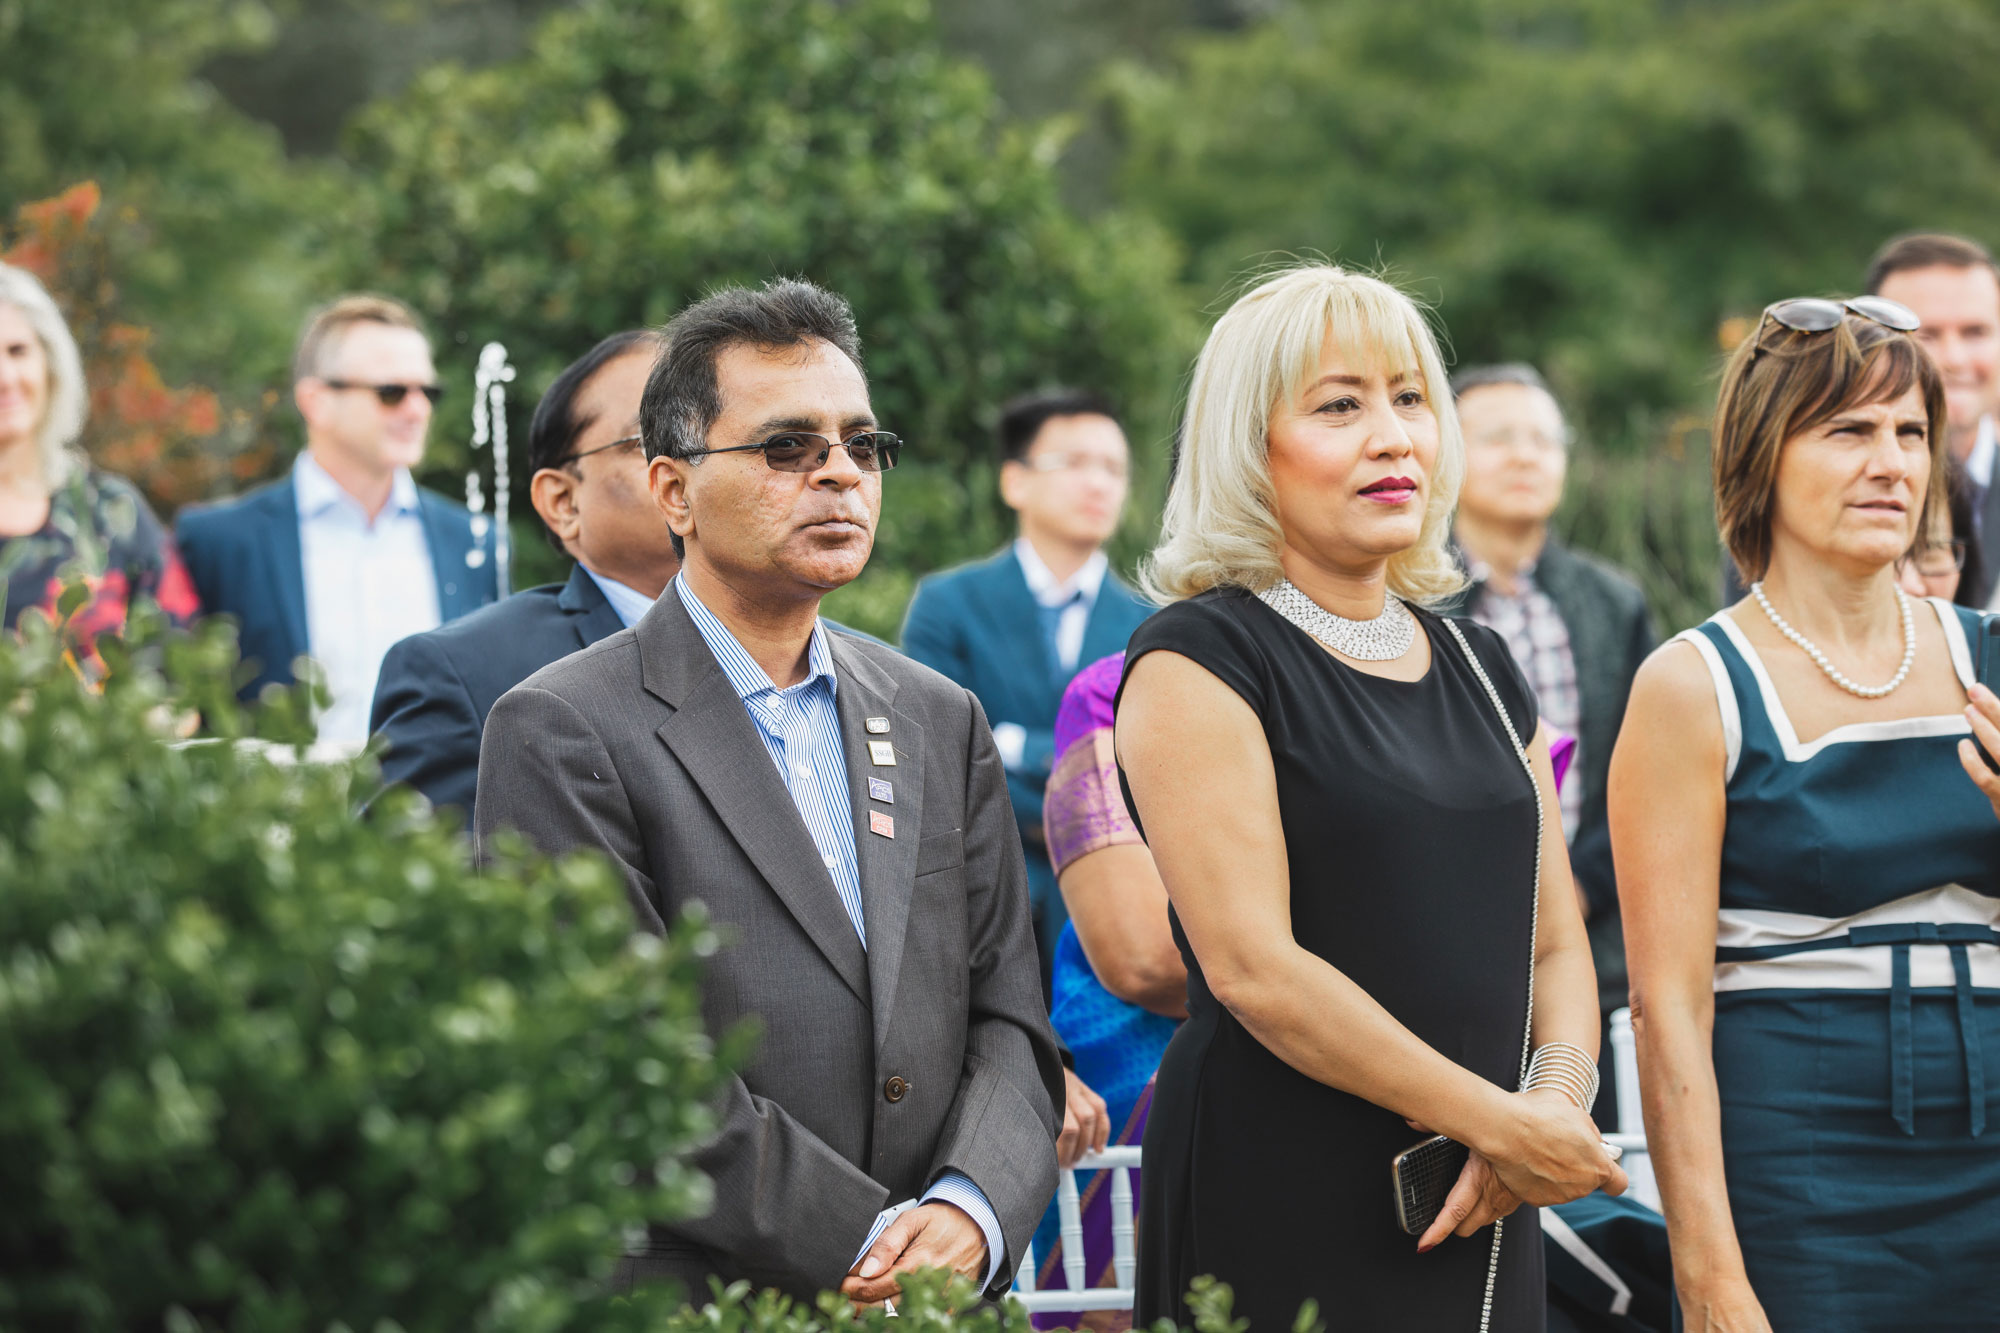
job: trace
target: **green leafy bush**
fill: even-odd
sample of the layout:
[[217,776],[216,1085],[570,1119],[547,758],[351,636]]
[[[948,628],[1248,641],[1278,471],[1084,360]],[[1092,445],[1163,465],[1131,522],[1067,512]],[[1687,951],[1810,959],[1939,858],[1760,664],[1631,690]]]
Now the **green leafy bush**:
[[[704,1131],[722,1065],[699,1019],[695,969],[718,939],[699,919],[684,920],[670,938],[634,937],[623,890],[603,864],[578,858],[551,867],[512,848],[475,873],[460,842],[399,796],[361,822],[351,812],[367,776],[357,767],[285,763],[285,748],[238,743],[256,729],[280,740],[301,736],[298,700],[248,718],[229,699],[234,653],[226,632],[130,646],[99,640],[111,673],[100,694],[69,668],[59,634],[32,616],[23,640],[0,639],[0,1328],[33,1329],[557,1330],[614,1328],[664,1313],[665,1293],[612,1302],[601,1284],[628,1228],[701,1207],[708,1183],[675,1160]],[[167,733],[192,704],[222,739],[176,747]]]

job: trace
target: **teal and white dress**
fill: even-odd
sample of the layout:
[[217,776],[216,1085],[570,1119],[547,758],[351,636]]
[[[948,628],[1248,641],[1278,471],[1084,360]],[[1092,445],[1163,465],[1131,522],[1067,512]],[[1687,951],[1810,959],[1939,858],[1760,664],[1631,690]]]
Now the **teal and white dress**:
[[[1727,822],[1722,846],[1713,1040],[1728,1194],[1750,1281],[1777,1331],[2000,1329],[2000,1124],[1987,1059],[2000,1056],[2000,819],[1960,766],[1955,747],[1970,730],[1961,714],[1846,725],[1802,745],[1760,659],[1727,611],[1680,636],[1700,651],[1713,677],[1727,748]],[[1971,685],[1978,614],[1931,598],[1961,682]]]

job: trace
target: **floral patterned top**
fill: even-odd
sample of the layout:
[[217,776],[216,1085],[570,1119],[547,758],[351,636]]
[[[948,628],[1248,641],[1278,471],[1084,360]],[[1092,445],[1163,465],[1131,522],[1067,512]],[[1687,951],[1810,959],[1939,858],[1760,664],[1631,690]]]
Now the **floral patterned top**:
[[5,592],[3,627],[11,631],[30,610],[54,620],[65,578],[81,575],[91,591],[90,599],[68,622],[80,656],[89,657],[97,634],[122,631],[131,601],[142,597],[156,603],[176,626],[187,626],[200,611],[197,593],[167,530],[134,486],[120,477],[93,469],[82,469],[52,496],[49,516],[36,533],[0,538],[0,590]]

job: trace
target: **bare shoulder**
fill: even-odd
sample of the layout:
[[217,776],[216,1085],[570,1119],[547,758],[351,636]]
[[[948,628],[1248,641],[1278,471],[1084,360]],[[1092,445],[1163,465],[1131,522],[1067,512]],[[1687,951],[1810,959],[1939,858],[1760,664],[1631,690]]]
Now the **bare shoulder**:
[[1713,674],[1696,645],[1677,637],[1658,647],[1645,659],[1635,676],[1619,741],[1621,748],[1636,740],[1654,752],[1678,752],[1692,756],[1721,755],[1724,744],[1722,720]]
[[1714,700],[1714,685],[1712,675],[1698,648],[1692,643],[1677,637],[1654,649],[1643,662],[1635,676],[1632,699],[1635,705],[1642,700],[1682,707]]

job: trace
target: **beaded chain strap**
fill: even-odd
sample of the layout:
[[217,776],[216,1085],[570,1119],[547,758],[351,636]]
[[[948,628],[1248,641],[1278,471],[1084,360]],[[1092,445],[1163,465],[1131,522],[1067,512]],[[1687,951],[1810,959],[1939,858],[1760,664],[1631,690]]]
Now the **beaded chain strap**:
[[[1535,977],[1535,944],[1539,927],[1539,896],[1541,869],[1541,851],[1545,829],[1545,815],[1541,791],[1526,750],[1492,681],[1457,624],[1448,617],[1441,620],[1455,639],[1493,706],[1520,762],[1527,774],[1535,799],[1537,819],[1527,982],[1527,1016],[1524,1024],[1518,1079],[1520,1086],[1527,1082],[1531,1054]],[[1504,1219],[1496,1219],[1480,1317],[1480,1333],[1489,1333],[1499,1261]]]

